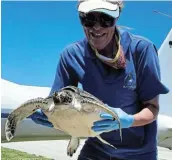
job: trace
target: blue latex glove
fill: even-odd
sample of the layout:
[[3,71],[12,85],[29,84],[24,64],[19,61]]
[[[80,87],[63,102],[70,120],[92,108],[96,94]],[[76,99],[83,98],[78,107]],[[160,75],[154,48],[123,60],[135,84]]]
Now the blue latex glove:
[[[100,116],[102,119],[102,120],[94,122],[92,128],[92,130],[97,131],[95,132],[105,131],[118,130],[119,128],[118,122],[115,119],[114,121],[112,116],[113,115],[111,115],[107,113],[101,113]],[[127,128],[131,127],[134,121],[134,119],[133,115],[130,115],[123,111],[122,109],[118,108],[113,108],[108,106],[108,108],[112,110],[113,112],[118,114],[121,124],[121,128]]]
[[48,121],[48,120],[47,116],[43,113],[41,109],[37,109],[39,110],[35,110],[37,111],[33,113],[30,117],[35,123],[40,124],[44,126],[51,127],[53,127],[52,123]]

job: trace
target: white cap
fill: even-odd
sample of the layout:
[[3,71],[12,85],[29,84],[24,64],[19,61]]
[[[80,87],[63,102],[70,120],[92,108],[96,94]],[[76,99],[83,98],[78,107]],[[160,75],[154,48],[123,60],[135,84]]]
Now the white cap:
[[81,1],[78,7],[78,11],[81,12],[85,13],[94,12],[102,12],[111,16],[115,18],[119,17],[119,8],[118,4],[114,4],[114,2],[118,1],[116,0],[108,0],[110,1],[106,0],[84,0],[86,1],[81,0]]

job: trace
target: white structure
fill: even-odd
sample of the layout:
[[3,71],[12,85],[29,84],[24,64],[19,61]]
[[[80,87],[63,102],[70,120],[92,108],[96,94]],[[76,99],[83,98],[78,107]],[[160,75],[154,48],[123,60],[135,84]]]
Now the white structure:
[[172,57],[172,29],[171,29],[163,43],[158,52],[159,52],[159,56],[161,69],[161,77],[162,81],[170,90],[170,92],[168,94],[160,96],[160,111],[161,115],[159,116],[159,120],[158,125],[159,125],[158,129],[159,135],[159,145],[161,146],[168,147],[172,149],[172,61],[171,63]]
[[161,95],[160,100],[161,109],[161,113],[170,116],[172,116],[172,28],[169,33],[163,43],[158,52],[159,52],[159,56],[161,69],[161,78],[163,83],[167,85],[170,90],[170,93],[165,95]]

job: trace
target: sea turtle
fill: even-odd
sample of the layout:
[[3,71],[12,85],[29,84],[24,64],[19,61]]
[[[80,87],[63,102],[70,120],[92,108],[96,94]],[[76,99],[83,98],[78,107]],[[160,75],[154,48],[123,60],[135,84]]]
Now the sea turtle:
[[[111,145],[100,137],[101,132],[94,132],[91,128],[94,121],[102,120],[99,115],[103,112],[106,112],[110,114],[114,117],[114,120],[117,120],[119,125],[120,133],[121,140],[122,140],[122,136],[120,122],[118,115],[113,112],[101,101],[97,98],[91,94],[77,87],[71,86],[67,86],[54,93],[46,98],[37,98],[29,100],[24,103],[10,114],[6,122],[5,129],[6,139],[9,141],[14,137],[15,131],[18,124],[21,121],[32,114],[38,109],[42,109],[43,113],[47,116],[49,121],[53,124],[54,128],[62,131],[72,136],[71,137],[67,149],[67,155],[72,156],[75,152],[79,145],[79,137],[96,137],[100,139],[104,143]],[[115,148],[112,144],[111,146]]]

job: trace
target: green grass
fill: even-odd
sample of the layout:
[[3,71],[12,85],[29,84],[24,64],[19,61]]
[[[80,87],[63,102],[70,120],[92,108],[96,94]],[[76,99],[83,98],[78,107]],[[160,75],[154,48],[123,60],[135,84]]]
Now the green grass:
[[50,160],[49,158],[41,157],[43,156],[38,156],[31,154],[30,154],[23,152],[12,149],[8,149],[8,148],[1,147],[1,156],[2,160]]

